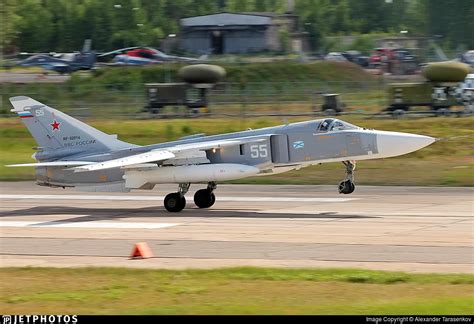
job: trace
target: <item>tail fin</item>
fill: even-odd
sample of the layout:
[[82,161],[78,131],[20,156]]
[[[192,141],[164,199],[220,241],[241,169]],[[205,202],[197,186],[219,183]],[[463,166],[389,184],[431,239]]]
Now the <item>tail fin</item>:
[[84,42],[84,44],[82,50],[83,53],[87,53],[91,52],[91,48],[92,40],[90,39],[86,39]]
[[209,55],[207,54],[203,54],[205,55],[201,55],[198,59],[198,60],[205,61],[209,60]]
[[118,140],[116,135],[108,135],[76,119],[26,96],[10,97],[10,101],[14,108],[10,111],[17,113],[39,146],[35,158],[39,160],[48,160],[84,153],[104,152],[108,151],[134,147],[134,145]]

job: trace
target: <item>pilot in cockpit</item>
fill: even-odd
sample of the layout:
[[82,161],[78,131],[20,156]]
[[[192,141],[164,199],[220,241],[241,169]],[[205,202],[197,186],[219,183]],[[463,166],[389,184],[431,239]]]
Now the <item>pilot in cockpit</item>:
[[324,119],[319,126],[319,132],[337,131],[353,129],[358,129],[359,127],[343,121],[335,119]]

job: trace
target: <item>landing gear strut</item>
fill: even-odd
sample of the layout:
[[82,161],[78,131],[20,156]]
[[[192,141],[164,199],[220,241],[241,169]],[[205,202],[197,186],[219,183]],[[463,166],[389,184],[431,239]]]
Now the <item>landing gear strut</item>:
[[355,189],[354,180],[354,171],[356,166],[356,162],[354,161],[343,161],[343,163],[346,167],[346,179],[340,182],[338,188],[340,194],[348,194],[352,193]]
[[174,193],[171,193],[166,196],[164,200],[164,205],[166,209],[170,212],[179,212],[184,208],[186,204],[186,200],[184,196],[188,191],[190,186],[190,183],[181,183],[180,185],[179,183],[179,188],[178,192]]
[[214,182],[209,182],[207,188],[205,189],[201,189],[196,192],[194,196],[194,201],[197,207],[202,208],[208,208],[212,206],[215,202],[215,196],[213,192],[216,188],[216,183]]

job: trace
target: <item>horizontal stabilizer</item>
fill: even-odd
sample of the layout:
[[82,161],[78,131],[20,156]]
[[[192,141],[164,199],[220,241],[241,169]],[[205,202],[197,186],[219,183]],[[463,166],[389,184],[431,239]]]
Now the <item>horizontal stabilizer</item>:
[[5,165],[8,167],[43,167],[68,166],[78,166],[91,164],[95,164],[97,162],[77,161],[56,161],[54,162],[43,162],[31,163],[21,164]]
[[131,165],[140,164],[151,162],[155,162],[167,160],[175,157],[174,153],[164,150],[156,150],[149,152],[133,155],[127,157],[86,165],[81,166],[74,168],[76,172],[77,171],[93,171],[127,166]]

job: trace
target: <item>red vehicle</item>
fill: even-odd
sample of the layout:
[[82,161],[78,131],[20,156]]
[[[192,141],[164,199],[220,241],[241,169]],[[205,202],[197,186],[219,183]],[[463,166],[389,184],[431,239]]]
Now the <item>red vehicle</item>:
[[374,67],[381,67],[379,66],[383,64],[382,63],[390,61],[394,59],[394,54],[393,49],[385,48],[376,48],[372,53],[372,54],[369,58],[369,66]]
[[130,50],[126,52],[126,55],[134,57],[140,57],[150,59],[156,59],[156,57],[157,51],[152,49],[146,48],[139,48],[131,50]]

